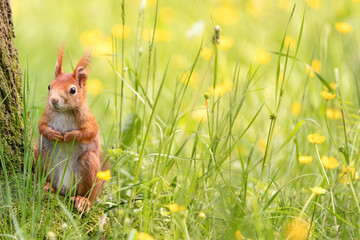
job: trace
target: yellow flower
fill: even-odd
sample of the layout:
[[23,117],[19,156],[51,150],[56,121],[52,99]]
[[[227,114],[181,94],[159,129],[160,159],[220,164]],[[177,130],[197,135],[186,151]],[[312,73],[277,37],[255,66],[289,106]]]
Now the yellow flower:
[[261,49],[257,49],[255,54],[255,58],[258,63],[261,64],[267,64],[270,60],[271,57],[269,53],[268,52]]
[[296,45],[296,41],[293,37],[289,36],[285,36],[284,42],[284,46],[287,48],[293,49]]
[[153,237],[150,235],[146,233],[136,233],[135,239],[138,240],[153,240]]
[[320,9],[322,5],[322,0],[306,0],[306,2],[309,6],[310,7],[316,9]]
[[180,207],[178,204],[174,203],[175,204],[168,204],[167,207],[169,208],[170,212],[175,213],[186,210],[185,206],[180,205]]
[[353,27],[349,24],[345,22],[336,22],[335,25],[335,29],[339,32],[343,34],[345,34],[352,33],[353,31]]
[[112,55],[113,53],[112,43],[112,39],[109,37],[105,38],[102,39],[102,40],[95,43],[91,46],[92,52],[94,55],[99,56],[108,55]]
[[[337,84],[335,83],[331,83],[329,84],[332,89],[335,90],[337,88]],[[324,84],[324,88],[327,92],[328,90],[328,89]]]
[[314,134],[310,134],[307,136],[307,140],[311,143],[315,144],[319,144],[325,141],[325,136],[320,136],[319,134],[315,133]]
[[90,48],[92,51],[93,55],[98,56],[107,55],[111,55],[112,53],[112,41],[110,37],[104,37],[101,31],[96,29],[87,31],[81,33],[80,38],[81,43],[85,46]]
[[169,208],[170,212],[174,212],[172,213],[178,212],[179,207],[178,204],[168,204],[167,207]]
[[222,83],[215,86],[215,89],[211,88],[213,87],[209,88],[209,90],[210,94],[216,96],[221,96],[229,92],[233,89],[233,82],[231,81],[226,81]]
[[258,143],[258,147],[263,151],[265,151],[266,145],[266,140],[264,138],[260,138]]
[[246,238],[241,234],[240,230],[237,230],[235,233],[235,239],[238,240],[242,240]]
[[107,171],[100,171],[97,173],[97,177],[102,180],[109,181],[111,177],[111,174],[110,170],[105,170]]
[[[168,30],[162,29],[156,29],[155,32],[154,42],[166,42],[170,41],[172,37],[170,32]],[[142,33],[142,39],[148,42],[152,40],[153,29],[144,29]]]
[[[337,95],[329,92],[328,93],[328,89],[325,85],[324,88],[325,90],[320,92],[320,95],[327,101],[335,98],[336,96]],[[337,87],[336,83],[330,83],[330,86],[334,91]]]
[[199,216],[201,219],[205,219],[206,218],[206,214],[204,212],[200,212],[199,215]]
[[324,155],[321,159],[321,161],[325,168],[330,170],[338,167],[339,165],[337,161],[334,157],[330,157],[330,159],[328,156]]
[[230,49],[233,45],[234,43],[234,39],[232,37],[226,36],[221,36],[220,39],[220,43],[218,44],[218,48],[220,48],[222,50],[226,50]]
[[116,38],[120,39],[124,38],[124,39],[128,38],[131,32],[130,26],[129,28],[127,25],[124,25],[124,36],[123,33],[123,25],[119,24],[112,26],[112,33]]
[[[195,85],[197,82],[199,78],[199,75],[195,72],[193,72],[189,81],[189,85]],[[187,72],[183,73],[180,79],[180,81],[184,83],[185,85],[187,82],[189,77],[190,71],[185,71]]]
[[315,71],[318,73],[319,73],[321,68],[321,64],[319,60],[315,59],[313,59],[311,65],[310,65],[312,69],[314,69],[312,70],[308,67],[306,67],[306,73],[309,74],[310,78],[312,78],[316,76],[314,72],[313,73],[313,70]]
[[341,112],[336,109],[327,108],[326,111],[326,117],[329,119],[340,119],[342,115],[341,116]]
[[213,12],[213,16],[215,20],[215,24],[218,24],[227,26],[234,25],[238,22],[239,16],[239,14],[237,8],[231,5],[227,5],[229,6],[225,6],[218,8],[216,8]]
[[204,47],[201,51],[200,53],[200,57],[201,57],[206,60],[210,60],[213,55],[213,50],[208,47]]
[[313,158],[312,156],[299,156],[298,160],[300,164],[308,164],[312,162]]
[[301,103],[297,102],[294,102],[291,107],[291,111],[294,116],[299,116],[301,111]]
[[102,33],[100,30],[94,29],[92,30],[86,31],[82,33],[81,33],[79,38],[81,43],[85,46],[90,46],[100,41],[104,38]]
[[329,92],[324,90],[325,91],[321,91],[320,94],[326,101],[328,101],[335,98],[336,96],[336,94],[333,94]]
[[86,87],[89,92],[96,94],[100,94],[102,91],[104,86],[103,85],[102,81],[101,81],[98,79],[91,79],[87,80],[87,82]]
[[315,188],[310,188],[310,189],[314,194],[318,196],[324,194],[325,194],[326,190],[320,187],[313,187]]
[[309,222],[301,219],[293,219],[286,223],[284,230],[284,234],[286,239],[291,240],[306,240],[308,235],[310,225]]
[[356,174],[355,169],[354,167],[346,167],[346,165],[343,165],[343,169],[339,176],[340,180],[343,184],[348,184],[350,180],[349,181],[348,174],[349,172],[349,174],[352,179],[352,181],[355,181],[357,178]]
[[207,121],[208,120],[207,115],[208,112],[206,106],[204,105],[205,106],[201,106],[201,107],[194,110],[193,110],[191,114],[191,118],[198,122],[205,121]]

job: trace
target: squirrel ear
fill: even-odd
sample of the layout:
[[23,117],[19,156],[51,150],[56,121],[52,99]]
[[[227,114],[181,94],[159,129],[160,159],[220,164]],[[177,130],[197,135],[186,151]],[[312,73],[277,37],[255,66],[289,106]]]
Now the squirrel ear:
[[77,68],[74,73],[76,80],[81,88],[85,85],[87,78],[87,72],[84,67],[81,66]]
[[62,68],[62,64],[64,49],[65,46],[63,44],[60,48],[59,46],[58,53],[58,58],[55,69],[55,77],[62,73],[63,73]]
[[85,85],[87,78],[87,74],[88,76],[86,69],[88,65],[89,65],[91,61],[90,52],[89,50],[86,50],[84,54],[80,60],[79,61],[75,68],[74,75],[80,87],[82,87]]

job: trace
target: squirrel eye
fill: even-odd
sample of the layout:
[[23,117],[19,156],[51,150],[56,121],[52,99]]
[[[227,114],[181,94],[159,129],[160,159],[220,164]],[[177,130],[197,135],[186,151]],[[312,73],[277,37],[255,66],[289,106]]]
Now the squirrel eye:
[[48,89],[50,92],[50,86],[49,84]]
[[73,86],[70,90],[71,95],[72,94],[75,94],[76,92],[76,88],[74,87]]

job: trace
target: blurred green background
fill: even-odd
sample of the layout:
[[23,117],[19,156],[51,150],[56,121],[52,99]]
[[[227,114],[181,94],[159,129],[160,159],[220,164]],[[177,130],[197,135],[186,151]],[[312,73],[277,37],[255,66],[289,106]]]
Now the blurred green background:
[[[251,102],[255,105],[262,101],[271,104],[275,75],[276,55],[263,51],[278,51],[293,5],[298,4],[287,34],[291,55],[294,51],[304,9],[307,8],[305,26],[298,58],[310,65],[312,57],[320,60],[322,67],[319,72],[332,77],[334,67],[339,67],[341,76],[344,79],[353,74],[352,68],[358,65],[358,50],[356,43],[359,35],[356,31],[344,35],[335,30],[335,22],[348,22],[355,30],[360,25],[359,18],[360,3],[354,0],[336,1],[309,0],[305,1],[277,0],[259,0],[237,1],[226,0],[192,1],[159,0],[157,32],[155,40],[156,56],[156,82],[160,80],[166,64],[171,55],[170,70],[167,79],[163,99],[167,100],[171,99],[171,89],[175,84],[190,67],[194,60],[202,39],[205,43],[199,64],[196,68],[187,100],[189,107],[195,98],[197,108],[203,104],[202,94],[208,91],[212,83],[212,72],[213,65],[208,63],[213,49],[212,39],[214,26],[218,24],[221,28],[221,42],[219,48],[219,83],[231,80],[235,66],[238,60],[245,75],[247,67],[261,65],[257,86],[263,88]],[[109,117],[103,118],[104,110],[110,100],[110,106],[114,106],[114,85],[116,80],[111,63],[114,58],[113,53],[117,52],[118,68],[121,72],[121,54],[130,67],[134,67],[134,61],[137,50],[143,52],[139,65],[147,65],[147,54],[149,43],[149,29],[153,28],[155,15],[156,1],[125,1],[125,52],[121,53],[121,21],[122,10],[121,1],[102,0],[96,1],[33,1],[11,0],[16,36],[16,44],[19,54],[21,69],[30,71],[30,95],[34,106],[41,113],[47,94],[47,86],[53,79],[58,45],[66,43],[66,50],[64,64],[65,71],[72,71],[72,67],[81,56],[86,48],[90,48],[94,54],[89,81],[89,102],[96,117],[103,122],[103,129],[108,132],[114,122],[115,107],[110,107]],[[288,90],[292,93],[286,96],[284,114],[289,114],[292,102],[301,102],[297,89],[302,86],[307,76],[304,64],[297,64]],[[316,96],[322,87],[319,81],[311,79],[309,85],[310,95],[304,100],[309,102],[308,107],[317,109],[320,99],[312,96],[313,91]],[[140,5],[145,2],[143,29],[140,34],[140,45],[136,46]],[[146,77],[146,66],[140,70],[140,81],[144,82]],[[130,102],[126,107],[125,113],[132,112]],[[131,96],[131,92],[125,87],[126,96]],[[113,37],[117,40],[117,48],[115,51]],[[166,104],[162,104],[161,109],[166,112]]]
[[[309,64],[312,58],[317,59],[328,68],[321,67],[320,72],[328,76],[333,75],[333,67],[339,67],[342,79],[352,75],[352,68],[358,64],[358,54],[349,55],[358,51],[356,43],[359,37],[357,31],[344,35],[338,32],[334,27],[336,22],[348,22],[355,30],[360,25],[359,18],[360,3],[354,0],[332,1],[251,0],[247,1],[215,0],[203,1],[159,1],[159,6],[157,32],[155,41],[157,64],[157,81],[161,79],[166,63],[171,55],[170,69],[164,93],[165,100],[170,99],[171,89],[174,85],[191,66],[203,37],[204,43],[204,52],[196,69],[191,86],[193,91],[189,95],[189,105],[193,98],[198,98],[197,105],[202,105],[202,93],[209,91],[212,82],[208,67],[209,57],[213,48],[212,39],[214,26],[218,24],[221,28],[221,43],[219,47],[219,70],[220,82],[231,81],[237,60],[245,75],[247,67],[261,65],[261,76],[257,84],[264,89],[258,93],[265,102],[272,98],[275,75],[276,56],[262,51],[278,51],[293,4],[297,4],[295,15],[287,33],[290,46],[290,54],[294,51],[303,12],[307,8],[303,38],[300,48],[299,59]],[[34,106],[40,110],[45,106],[48,83],[53,80],[58,45],[66,43],[66,50],[64,64],[65,71],[72,71],[72,67],[81,56],[87,47],[93,51],[93,59],[89,81],[89,102],[97,119],[103,119],[105,128],[112,126],[111,121],[106,122],[102,117],[109,100],[113,107],[114,82],[121,80],[115,79],[113,68],[109,62],[113,61],[114,46],[113,35],[117,43],[118,71],[121,69],[121,53],[133,68],[136,51],[143,51],[140,64],[146,65],[149,42],[149,29],[153,29],[155,14],[156,0],[145,1],[144,21],[138,49],[135,44],[137,35],[140,1],[125,1],[125,53],[121,52],[121,18],[122,12],[121,1],[102,0],[96,1],[31,1],[11,0],[16,36],[16,45],[18,49],[21,68],[30,72],[31,96]],[[297,92],[307,77],[304,64],[297,64],[288,91],[294,93],[288,95],[286,100],[287,110],[284,114],[289,114],[292,101],[301,101]],[[317,94],[322,88],[320,82],[315,79],[309,83],[309,88]],[[308,96],[307,100],[311,99],[310,106],[317,108],[320,99]],[[147,68],[142,68],[140,80],[144,81]],[[201,86],[199,99],[195,94],[199,86]],[[129,103],[125,110],[131,112]],[[125,87],[126,94],[130,96],[129,90]],[[96,89],[103,89],[100,95]],[[254,98],[255,106],[259,98]],[[112,115],[115,108],[110,107]],[[161,108],[166,111],[164,103]]]
[[[308,0],[304,1],[282,0],[159,0],[156,30],[150,68],[149,87],[146,95],[153,104],[168,60],[170,63],[165,83],[156,112],[163,121],[170,125],[170,112],[174,107],[173,101],[176,90],[182,88],[203,40],[199,61],[196,66],[180,110],[183,117],[179,119],[175,131],[186,132],[180,141],[180,135],[175,138],[173,151],[178,148],[183,139],[197,130],[200,121],[206,119],[206,106],[203,93],[222,98],[217,117],[229,107],[230,93],[234,93],[233,78],[237,63],[240,68],[240,84],[244,84],[249,67],[252,73],[258,69],[240,116],[236,121],[233,134],[237,136],[252,119],[262,104],[266,105],[237,147],[238,152],[228,158],[221,170],[230,176],[229,183],[236,193],[240,195],[244,166],[240,166],[241,155],[247,157],[254,145],[256,159],[263,157],[269,129],[269,115],[275,111],[275,91],[277,56],[283,39],[291,57],[299,46],[297,58],[291,78],[286,78],[286,86],[274,133],[273,146],[271,150],[272,164],[267,173],[270,179],[279,165],[289,164],[278,177],[279,185],[288,183],[290,178],[303,174],[319,172],[316,165],[304,166],[295,161],[299,155],[316,155],[313,146],[306,141],[306,135],[315,131],[327,136],[328,145],[323,144],[319,149],[324,153],[335,155],[341,166],[345,161],[331,141],[325,127],[324,115],[330,120],[329,125],[337,142],[344,144],[341,126],[340,103],[335,101],[326,102],[319,94],[325,88],[316,76],[306,68],[307,63],[330,83],[341,82],[342,99],[346,108],[346,120],[357,120],[360,106],[358,78],[360,67],[359,30],[360,24],[360,0]],[[135,89],[134,71],[143,87],[147,86],[149,46],[156,13],[156,1],[125,0],[125,16],[124,35],[122,35],[122,1],[116,0],[39,1],[33,0],[12,0],[13,17],[21,69],[29,72],[30,92],[30,104],[34,111],[34,126],[45,107],[48,84],[53,80],[57,49],[62,43],[67,44],[63,64],[65,72],[70,72],[87,47],[94,54],[87,86],[89,104],[100,126],[103,142],[109,141],[109,145],[118,145],[114,129],[119,127],[119,109],[115,99],[115,87],[118,92],[121,81],[116,75],[116,70]],[[230,192],[223,193],[225,187],[216,185],[221,182],[215,170],[211,169],[214,179],[206,183],[217,190],[209,194],[209,199],[215,198],[214,202],[202,205],[202,196],[196,196],[198,201],[193,213],[205,205],[221,219],[224,210],[222,200],[228,197],[230,213],[234,206]],[[309,190],[303,186],[313,187],[314,181],[310,178],[300,182],[294,181],[285,194],[290,206],[304,207]],[[132,113],[137,113],[141,118],[144,130],[151,111],[138,101],[134,102],[134,93],[124,85],[125,98],[122,119]],[[156,127],[151,126],[153,131],[149,138],[147,164],[152,165],[150,152],[165,154],[167,140]],[[214,68],[214,27],[220,25],[220,43],[218,47],[218,73],[217,86],[213,90]],[[248,161],[255,173],[249,188],[253,188],[248,201],[249,213],[256,201],[259,172],[255,163]],[[302,119],[308,119],[294,141],[279,152],[279,148],[296,124]],[[178,161],[164,177],[169,183],[177,173],[180,179],[184,169],[193,169],[184,161]],[[126,179],[126,184],[132,183],[131,175],[135,168],[132,159],[139,150],[139,144],[125,167],[127,174],[120,182]],[[233,217],[239,221],[239,226],[252,237],[257,235],[245,225],[254,222],[251,217],[246,219]],[[208,153],[188,144],[183,152],[179,151],[180,157],[189,156],[192,150],[202,156]],[[173,194],[175,202],[187,195],[187,188]],[[305,18],[301,44],[297,46],[303,14]],[[205,122],[200,132],[208,141]],[[274,218],[270,228],[283,225]],[[286,33],[287,26],[294,4],[296,8]],[[284,73],[284,57],[280,66],[280,75]],[[144,10],[144,21],[139,21],[140,10]],[[197,215],[192,214],[193,220],[187,220],[190,227]],[[207,194],[209,189],[196,186]],[[166,135],[169,127],[161,125]],[[338,175],[334,174],[333,179],[336,184]],[[194,167],[194,176],[200,175]],[[124,52],[122,52],[122,39],[124,39]],[[238,223],[229,220],[228,225]],[[347,122],[353,130],[352,121]],[[160,203],[157,210],[163,210]],[[261,233],[261,227],[256,230]]]

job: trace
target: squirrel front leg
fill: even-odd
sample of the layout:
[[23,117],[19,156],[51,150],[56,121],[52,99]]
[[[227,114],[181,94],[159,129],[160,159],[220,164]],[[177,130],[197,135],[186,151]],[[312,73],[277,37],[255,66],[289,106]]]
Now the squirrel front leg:
[[73,142],[73,141],[75,138],[78,142],[80,138],[81,134],[81,130],[72,130],[74,131],[69,131],[64,133],[64,142]]
[[80,129],[67,132],[64,133],[64,139],[62,139],[66,142],[71,142],[75,139],[78,143],[79,142],[83,143],[92,141],[97,135],[98,131],[98,128],[96,124],[87,124],[80,128]]
[[43,118],[41,118],[39,124],[39,133],[50,140],[55,141],[62,142],[64,141],[64,137],[61,132],[57,131],[56,131],[47,125]]

